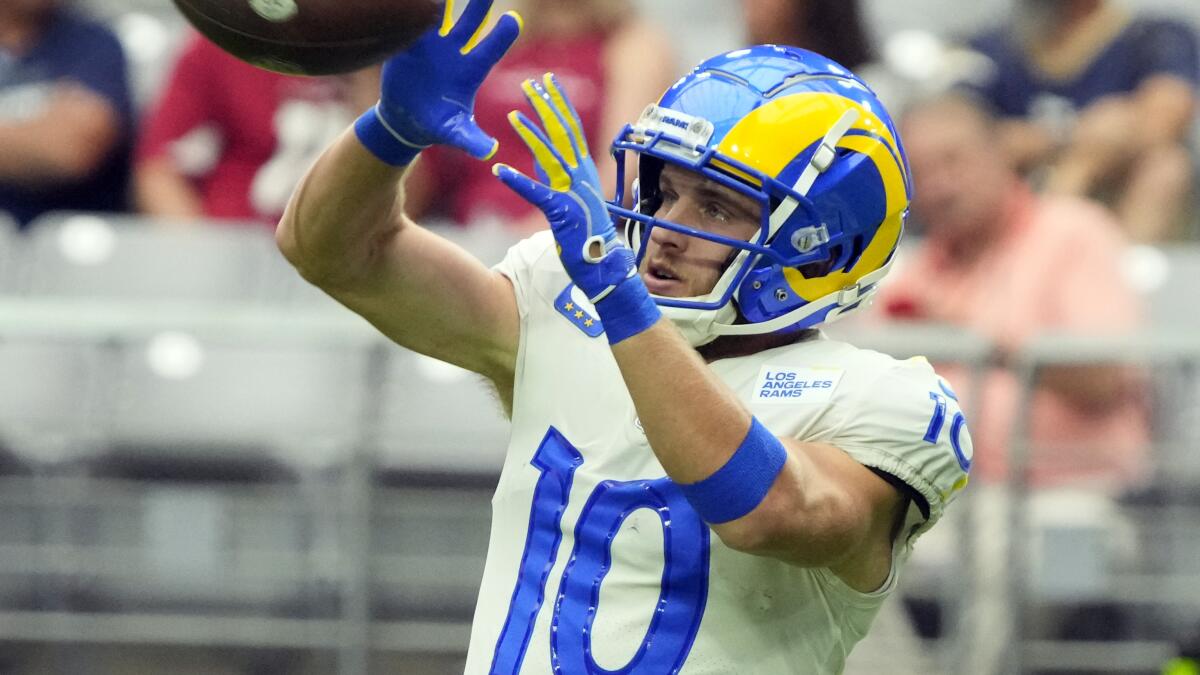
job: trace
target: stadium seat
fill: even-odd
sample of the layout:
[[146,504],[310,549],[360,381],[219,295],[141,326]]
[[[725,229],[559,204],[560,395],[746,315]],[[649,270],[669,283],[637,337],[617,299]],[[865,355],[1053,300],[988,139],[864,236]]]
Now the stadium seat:
[[385,620],[409,620],[470,621],[482,576],[489,535],[493,486],[470,488],[448,484],[442,487],[407,488],[378,490],[372,519],[373,588],[371,595],[374,617]]
[[19,609],[38,605],[67,586],[51,584],[52,572],[39,566],[30,567],[30,560],[38,561],[42,545],[52,538],[59,544],[66,535],[67,509],[33,477],[61,475],[80,469],[100,445],[96,392],[102,379],[103,347],[85,340],[33,338],[8,335],[0,336],[0,519],[0,608]]
[[1196,283],[1200,278],[1200,243],[1176,243],[1156,246],[1134,246],[1127,251],[1124,263],[1124,271],[1131,283],[1142,295],[1147,317],[1154,329],[1191,329],[1200,328],[1200,313],[1191,310],[1188,300],[1194,296]]
[[508,440],[509,426],[491,384],[476,374],[406,350],[396,348],[391,351],[382,388],[378,446],[378,460],[383,471],[430,473],[498,474]]
[[0,441],[20,457],[35,464],[52,465],[85,454],[99,442],[99,411],[95,408],[97,388],[101,385],[103,352],[101,345],[73,339],[28,339],[9,336],[0,340],[0,429]]
[[106,605],[127,609],[216,608],[295,613],[336,606],[335,596],[319,593],[314,547],[320,544],[338,554],[335,490],[321,481],[324,471],[342,462],[360,439],[368,356],[367,342],[314,340],[299,334],[272,337],[231,329],[220,335],[159,334],[131,340],[121,347],[112,384],[107,451],[93,462],[93,476],[117,480],[127,488],[96,510],[92,544],[125,539],[136,553],[135,574],[112,574],[96,578],[90,588]]
[[[1177,243],[1173,245],[1132,247],[1127,253],[1125,270],[1130,281],[1141,293],[1149,332],[1185,340],[1194,339],[1195,332],[1200,328],[1200,313],[1194,310],[1195,285],[1200,278],[1200,243]],[[1154,424],[1154,434],[1159,443],[1156,460],[1165,471],[1200,476],[1200,458],[1192,449],[1200,439],[1200,434],[1196,411],[1200,401],[1200,363],[1166,363],[1154,370],[1152,381],[1153,401],[1150,407]]]
[[326,463],[328,453],[344,449],[358,439],[367,360],[366,348],[329,343],[277,342],[245,335],[195,336],[181,332],[165,332],[128,343],[122,351],[112,395],[113,406],[109,434],[116,444],[179,447],[261,447],[300,463]]
[[20,259],[18,248],[20,241],[15,223],[5,212],[0,212],[0,295],[13,293],[17,284],[18,274],[17,270]]
[[277,255],[271,234],[261,226],[236,226],[227,224],[166,222],[132,216],[62,213],[44,215],[31,226],[27,250],[29,272],[24,291],[31,296],[171,302],[258,302],[264,293],[261,269],[263,260]]

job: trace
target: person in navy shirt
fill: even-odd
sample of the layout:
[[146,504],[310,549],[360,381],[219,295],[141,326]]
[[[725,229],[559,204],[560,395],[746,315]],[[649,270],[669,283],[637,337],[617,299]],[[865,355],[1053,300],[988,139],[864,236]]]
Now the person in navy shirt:
[[133,112],[124,53],[115,36],[106,28],[76,15],[54,0],[3,0],[0,4],[0,212],[9,212],[23,228],[43,212],[52,210],[123,211],[126,203]]
[[1018,0],[1014,22],[974,37],[970,45],[989,59],[990,67],[967,86],[1006,119],[1002,134],[1005,146],[1020,169],[1042,173],[1045,188],[1054,192],[1099,197],[1113,206],[1131,235],[1137,240],[1154,241],[1170,237],[1177,229],[1192,186],[1193,166],[1187,140],[1196,112],[1200,64],[1196,35],[1188,25],[1165,18],[1136,18],[1107,0]]

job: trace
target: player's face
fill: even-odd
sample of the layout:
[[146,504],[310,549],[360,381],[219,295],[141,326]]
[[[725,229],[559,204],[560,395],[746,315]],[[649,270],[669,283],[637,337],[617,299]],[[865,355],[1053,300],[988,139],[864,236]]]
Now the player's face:
[[[654,217],[726,237],[745,241],[757,234],[760,228],[760,205],[753,198],[705,179],[701,175],[667,164],[660,177],[660,190],[663,200]],[[657,227],[651,231],[640,271],[650,293],[668,297],[689,297],[706,295],[714,286],[737,249]]]

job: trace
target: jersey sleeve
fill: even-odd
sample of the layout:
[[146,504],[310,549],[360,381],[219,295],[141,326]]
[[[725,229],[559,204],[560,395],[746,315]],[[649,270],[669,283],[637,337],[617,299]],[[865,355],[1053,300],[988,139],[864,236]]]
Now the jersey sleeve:
[[553,251],[554,241],[551,233],[547,230],[535,234],[511,247],[501,262],[492,268],[507,277],[513,282],[519,313],[522,318],[526,317],[536,297],[543,295],[538,286],[542,276],[541,271],[546,265],[545,260],[549,252]]
[[888,474],[902,481],[923,497],[928,507],[927,519],[918,532],[923,532],[940,518],[945,508],[966,484],[973,450],[969,431],[955,393],[924,359],[917,358],[896,363],[881,373],[867,386],[861,387],[845,401],[846,408],[845,419],[831,441],[860,463]]

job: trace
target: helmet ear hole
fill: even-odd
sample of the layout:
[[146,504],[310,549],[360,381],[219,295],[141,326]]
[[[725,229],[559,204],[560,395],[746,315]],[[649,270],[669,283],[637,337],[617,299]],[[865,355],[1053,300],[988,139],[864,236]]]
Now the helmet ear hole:
[[860,234],[854,237],[851,246],[848,250],[848,255],[846,261],[838,266],[843,272],[849,272],[861,257],[865,249],[864,240],[864,236]]
[[828,258],[811,263],[799,266],[798,270],[805,279],[812,279],[822,277],[828,274],[834,269],[837,262],[841,259],[843,247],[840,245],[836,245],[830,248],[830,254]]
[[637,209],[639,213],[649,216],[655,215],[662,204],[662,200],[659,182],[664,165],[662,160],[644,154],[639,157],[639,173],[637,179],[639,189]]

